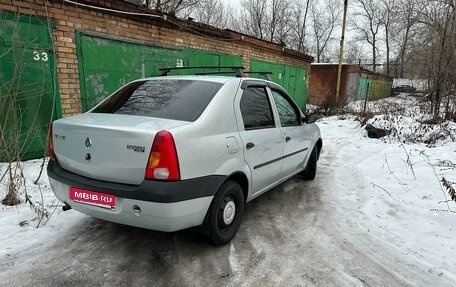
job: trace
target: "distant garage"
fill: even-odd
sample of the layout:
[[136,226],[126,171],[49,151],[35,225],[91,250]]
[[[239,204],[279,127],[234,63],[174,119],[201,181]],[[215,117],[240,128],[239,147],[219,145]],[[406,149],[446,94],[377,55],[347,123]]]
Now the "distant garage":
[[339,99],[336,99],[336,90],[337,82],[338,64],[312,64],[312,71],[309,84],[310,90],[310,94],[309,103],[316,105],[334,105],[351,101],[362,100],[366,99],[370,100],[374,100],[390,96],[391,94],[392,83],[393,79],[387,75],[371,71],[355,65],[343,64],[342,69]]

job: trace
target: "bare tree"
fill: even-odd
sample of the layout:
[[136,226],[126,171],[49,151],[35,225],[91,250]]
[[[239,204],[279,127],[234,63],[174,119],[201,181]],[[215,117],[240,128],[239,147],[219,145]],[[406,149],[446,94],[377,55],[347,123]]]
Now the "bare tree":
[[417,35],[417,26],[418,0],[396,0],[396,7],[394,12],[394,16],[397,20],[390,27],[390,34],[392,42],[396,43],[398,49],[396,66],[398,77],[402,79],[405,75],[405,69],[407,57],[410,50],[411,45],[415,44]]
[[286,39],[288,36],[291,29],[290,27],[291,21],[290,17],[291,15],[291,4],[289,0],[270,0],[269,5],[269,21],[267,21],[268,25],[268,35],[269,41],[274,42],[280,42],[281,44],[285,44]]
[[266,31],[267,4],[265,0],[246,0],[242,2],[241,22],[243,32],[247,32],[246,33],[261,39],[266,39],[267,32]]
[[291,34],[292,9],[291,0],[243,0],[242,5],[243,10],[241,14],[242,31],[258,38],[268,40],[268,41],[280,43],[285,45],[285,43]]
[[424,54],[426,57],[422,59],[426,64],[429,79],[432,84],[431,94],[432,102],[431,109],[434,116],[439,117],[442,102],[446,97],[446,111],[449,115],[449,107],[450,99],[455,97],[456,80],[455,75],[456,71],[454,69],[456,65],[455,55],[456,39],[456,21],[455,0],[433,0],[426,3],[421,3],[419,10],[419,22],[424,25],[428,36],[425,43],[422,43],[424,47]]
[[291,25],[292,33],[293,37],[292,38],[291,46],[295,49],[300,52],[306,52],[306,39],[307,19],[310,6],[312,0],[307,0],[304,6],[301,1],[294,1],[292,4],[292,16],[294,20],[292,27]]
[[173,14],[178,14],[182,11],[198,4],[199,0],[138,0],[140,1],[145,5],[150,8]]
[[376,71],[378,50],[379,34],[382,23],[382,18],[380,6],[379,2],[375,0],[358,0],[360,11],[355,13],[355,17],[352,19],[351,23],[359,35],[359,40],[366,41],[370,45],[372,54],[372,66],[374,71]]
[[390,67],[391,43],[391,35],[393,32],[393,18],[396,18],[397,14],[394,10],[396,6],[396,0],[381,0],[381,7],[383,18],[382,16],[381,22],[384,28],[386,55],[386,74],[389,75],[391,74]]
[[363,52],[362,46],[360,45],[359,41],[355,40],[351,40],[353,41],[348,41],[345,45],[344,62],[352,64],[359,64],[360,60],[366,57]]
[[314,43],[313,51],[315,52],[317,58],[317,62],[321,62],[322,56],[327,48],[330,41],[334,40],[333,34],[336,27],[339,26],[339,17],[342,12],[342,7],[340,1],[334,0],[322,0],[318,4],[314,2],[311,7],[310,16],[313,37]]
[[226,28],[228,24],[228,16],[224,5],[221,0],[200,0],[197,4],[182,10],[180,14],[186,17],[190,16],[200,22],[213,26],[221,28]]

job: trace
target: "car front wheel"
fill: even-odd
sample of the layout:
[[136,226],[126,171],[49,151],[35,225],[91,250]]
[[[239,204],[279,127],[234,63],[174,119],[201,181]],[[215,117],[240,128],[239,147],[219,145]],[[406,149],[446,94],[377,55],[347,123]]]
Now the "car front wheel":
[[316,174],[318,157],[318,151],[317,146],[315,146],[312,151],[309,158],[307,165],[305,169],[301,174],[305,180],[312,180],[315,178]]
[[244,198],[242,189],[238,183],[234,181],[226,181],[220,188],[213,200],[208,212],[208,219],[206,222],[209,231],[209,235],[212,241],[216,245],[223,245],[229,242],[236,234],[239,228],[244,210]]

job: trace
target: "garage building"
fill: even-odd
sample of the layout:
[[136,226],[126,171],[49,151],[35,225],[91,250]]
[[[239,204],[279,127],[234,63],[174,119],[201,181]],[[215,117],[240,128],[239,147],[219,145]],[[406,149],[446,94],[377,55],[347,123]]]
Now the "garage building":
[[[3,133],[20,143],[10,153],[19,152],[22,160],[43,156],[48,124],[53,119],[78,114],[88,110],[122,85],[140,77],[157,76],[161,67],[204,66],[244,66],[247,70],[272,72],[271,79],[286,88],[299,105],[304,108],[307,101],[307,77],[310,70],[311,56],[297,52],[277,44],[265,41],[236,32],[217,28],[189,20],[178,19],[174,16],[123,1],[85,0],[39,0],[35,1],[17,0],[0,0],[0,28],[0,60],[0,94],[0,121]],[[0,152],[0,161],[8,157]]]
[[368,99],[373,100],[391,96],[392,83],[393,79],[387,75],[371,71],[355,65],[345,64],[342,65],[342,70],[340,86],[340,94],[339,101],[336,100],[336,90],[337,84],[338,64],[312,64],[312,72],[310,76],[309,83],[310,90],[309,103],[317,105],[331,106],[352,101]]

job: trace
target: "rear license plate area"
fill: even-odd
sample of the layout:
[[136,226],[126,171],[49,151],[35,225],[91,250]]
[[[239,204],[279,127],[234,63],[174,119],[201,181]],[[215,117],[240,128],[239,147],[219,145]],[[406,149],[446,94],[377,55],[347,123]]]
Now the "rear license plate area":
[[103,208],[114,210],[116,205],[117,198],[113,195],[97,192],[85,189],[80,188],[70,187],[69,193],[69,197],[72,201],[85,204],[102,207]]

